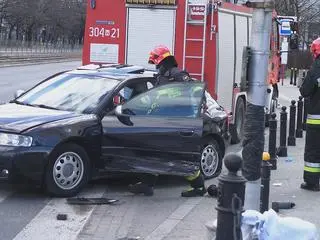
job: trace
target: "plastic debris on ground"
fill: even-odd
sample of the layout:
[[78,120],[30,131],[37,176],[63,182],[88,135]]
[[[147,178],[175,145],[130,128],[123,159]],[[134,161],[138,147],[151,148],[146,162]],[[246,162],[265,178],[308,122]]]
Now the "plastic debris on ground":
[[242,224],[241,231],[242,229],[243,240],[308,240],[319,240],[319,234],[315,225],[309,222],[293,217],[279,217],[274,210],[270,209],[262,214],[258,211],[250,210],[245,211],[242,215]]
[[274,183],[271,185],[276,186],[278,187],[283,185],[282,184],[282,183]]
[[293,162],[295,160],[291,157],[287,157],[285,160],[285,162],[289,163],[287,162]]

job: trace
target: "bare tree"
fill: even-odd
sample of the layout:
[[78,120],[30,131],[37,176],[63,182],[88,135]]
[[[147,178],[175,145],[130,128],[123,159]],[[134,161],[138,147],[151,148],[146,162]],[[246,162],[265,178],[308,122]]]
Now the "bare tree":
[[301,41],[304,47],[306,45],[308,46],[310,42],[309,36],[312,36],[309,33],[310,28],[310,24],[319,23],[320,21],[320,0],[277,0],[276,3],[276,9],[279,15],[296,16],[299,24],[299,32]]
[[58,41],[63,41],[73,42],[77,41],[81,43],[82,39],[85,19],[85,14],[86,0],[0,0],[0,24],[5,22],[8,32],[8,38],[11,39],[14,32],[16,39],[23,39],[26,41],[35,41],[50,42],[54,43]]

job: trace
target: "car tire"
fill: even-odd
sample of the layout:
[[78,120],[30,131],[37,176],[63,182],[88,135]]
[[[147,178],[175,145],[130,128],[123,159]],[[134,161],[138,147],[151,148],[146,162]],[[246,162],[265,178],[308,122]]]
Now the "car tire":
[[245,111],[245,104],[243,99],[239,97],[236,104],[235,119],[235,123],[231,125],[230,126],[231,140],[231,144],[236,144],[241,142],[243,138],[244,133],[244,129]]
[[74,196],[81,191],[82,188],[86,185],[90,178],[91,168],[89,157],[84,149],[78,145],[71,143],[67,143],[58,147],[50,154],[45,176],[45,185],[47,193],[52,196],[57,197],[70,197]]
[[222,168],[222,155],[220,147],[216,140],[211,137],[207,137],[203,139],[203,143],[201,151],[200,162],[200,169],[205,179],[209,179],[214,178],[220,175]]

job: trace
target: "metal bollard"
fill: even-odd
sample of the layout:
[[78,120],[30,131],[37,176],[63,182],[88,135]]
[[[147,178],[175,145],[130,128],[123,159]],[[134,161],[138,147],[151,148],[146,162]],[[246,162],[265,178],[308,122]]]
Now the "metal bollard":
[[296,105],[295,107],[296,101],[294,100],[291,101],[290,110],[289,128],[288,145],[289,146],[296,146],[295,128],[296,114]]
[[296,138],[303,138],[303,131],[302,127],[303,121],[302,123],[303,119],[302,120],[303,116],[303,100],[302,102],[303,97],[301,96],[299,96],[297,111],[297,123],[296,134]]
[[286,108],[284,105],[280,114],[280,145],[278,149],[277,150],[277,155],[280,157],[287,157],[287,145],[286,141],[287,131],[287,115]]
[[293,68],[291,68],[290,71],[290,85],[294,84],[293,83]]
[[269,145],[268,149],[270,156],[270,162],[272,165],[271,170],[276,170],[277,168],[277,155],[276,151],[277,133],[277,126],[276,113],[272,113],[269,122]]
[[304,98],[303,105],[304,103],[303,116],[303,127],[302,125],[303,130],[306,130],[306,122],[308,113],[308,109],[310,100],[309,98]]
[[271,168],[272,166],[270,162],[270,154],[266,152],[263,153],[261,171],[261,188],[260,207],[260,212],[263,213],[269,210],[269,200],[270,184]]
[[297,81],[298,69],[294,69],[294,80],[293,85],[296,86],[297,85]]
[[245,184],[246,180],[243,176],[236,174],[240,169],[242,165],[242,160],[241,156],[234,153],[230,153],[224,157],[224,164],[228,170],[228,174],[221,175],[219,178],[218,191],[217,205],[216,209],[218,213],[217,219],[216,240],[242,239],[241,226],[241,215],[243,211],[244,198],[245,194]]

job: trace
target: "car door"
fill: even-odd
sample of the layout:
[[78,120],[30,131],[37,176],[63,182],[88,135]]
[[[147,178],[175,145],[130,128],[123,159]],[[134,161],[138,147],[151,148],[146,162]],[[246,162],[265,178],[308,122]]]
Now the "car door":
[[130,100],[121,106],[121,113],[117,113],[113,115],[105,116],[102,121],[104,135],[103,138],[103,156],[108,170],[121,171],[146,172],[152,173],[182,175],[187,175],[195,171],[198,167],[198,162],[200,151],[200,141],[202,136],[203,126],[203,121],[200,115],[199,111],[204,91],[204,84],[200,82],[194,82],[190,83],[174,83],[154,88]]

